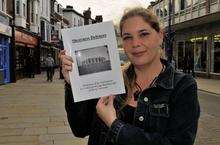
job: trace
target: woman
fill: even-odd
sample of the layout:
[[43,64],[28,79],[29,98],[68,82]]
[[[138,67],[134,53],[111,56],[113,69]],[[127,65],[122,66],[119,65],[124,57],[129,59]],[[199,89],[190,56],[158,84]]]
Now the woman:
[[160,49],[163,39],[163,34],[159,26],[157,18],[150,12],[146,9],[142,8],[134,8],[124,14],[120,22],[121,35],[124,49],[131,63],[123,72],[127,93],[115,96],[102,97],[98,99],[75,103],[72,97],[71,87],[69,81],[68,71],[72,70],[72,60],[70,56],[65,55],[65,51],[61,51],[61,58],[63,66],[63,74],[66,81],[65,94],[65,105],[70,126],[75,136],[82,137],[89,135],[88,145],[175,145],[193,145],[196,136],[199,114],[199,105],[197,95],[197,86],[195,81],[191,76],[178,73],[174,69],[167,61],[160,59]]

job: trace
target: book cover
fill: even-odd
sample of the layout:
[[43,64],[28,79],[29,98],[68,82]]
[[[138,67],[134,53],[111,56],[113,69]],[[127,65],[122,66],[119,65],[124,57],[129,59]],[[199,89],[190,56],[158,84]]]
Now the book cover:
[[125,89],[124,84],[122,72],[120,65],[119,52],[118,52],[114,26],[112,21],[105,22],[89,25],[71,28],[63,29],[61,30],[64,46],[66,50],[68,56],[69,54],[73,59],[73,70],[69,73],[73,96],[74,98],[74,102],[77,102],[86,100],[93,99],[105,96],[113,95],[125,93]]

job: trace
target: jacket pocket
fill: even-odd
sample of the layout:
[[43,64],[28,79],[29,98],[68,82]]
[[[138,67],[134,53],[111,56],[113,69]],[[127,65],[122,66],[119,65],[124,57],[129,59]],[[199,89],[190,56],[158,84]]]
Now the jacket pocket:
[[150,117],[149,115],[150,121],[150,127],[152,131],[163,132],[165,129],[167,125],[168,119],[170,115],[169,110],[169,105],[165,103],[160,103],[162,104],[150,104],[149,107],[149,113]]

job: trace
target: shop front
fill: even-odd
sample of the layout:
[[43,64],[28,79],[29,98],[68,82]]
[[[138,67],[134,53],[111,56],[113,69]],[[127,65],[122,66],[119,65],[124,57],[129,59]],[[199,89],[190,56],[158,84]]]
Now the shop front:
[[9,83],[10,81],[10,68],[9,63],[10,65],[9,59],[10,61],[9,53],[10,45],[10,41],[12,34],[11,27],[4,24],[0,22],[0,85],[3,84]]
[[30,33],[17,29],[15,31],[15,51],[16,69],[15,67],[16,75],[16,79],[18,79],[26,77],[28,72],[27,68],[29,67],[28,65],[27,67],[30,56],[33,56],[33,61],[32,65],[34,65],[34,73],[36,73],[39,68],[39,41],[38,36],[34,35],[35,34]]
[[176,51],[175,55],[177,59],[177,68],[180,70],[184,71],[185,65],[187,64],[185,60],[190,58],[188,57],[192,57],[193,59],[192,63],[193,63],[194,68],[193,68],[197,76],[212,78],[220,78],[220,31],[217,24],[211,24],[213,25],[208,25],[202,26],[182,31],[176,34],[175,47]]

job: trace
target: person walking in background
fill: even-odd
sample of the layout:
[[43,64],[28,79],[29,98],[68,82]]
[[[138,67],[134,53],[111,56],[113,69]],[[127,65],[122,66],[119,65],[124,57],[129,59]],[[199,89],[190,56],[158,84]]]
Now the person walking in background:
[[120,22],[120,29],[123,47],[130,62],[123,70],[123,75],[126,88],[126,93],[113,96],[112,95],[98,99],[89,100],[81,102],[75,102],[71,88],[69,75],[69,71],[73,70],[74,63],[72,57],[65,54],[65,51],[61,51],[60,57],[62,62],[62,70],[65,81],[65,107],[70,126],[75,136],[82,137],[89,135],[88,145],[193,145],[196,135],[200,110],[197,93],[197,86],[196,82],[191,75],[177,72],[168,61],[161,59],[161,55],[159,51],[163,42],[163,33],[160,27],[159,21],[155,15],[147,9],[143,8],[134,8],[125,12]]
[[35,60],[32,54],[30,53],[26,59],[26,66],[27,76],[30,78],[34,78],[35,76]]
[[51,81],[52,82],[53,81],[54,69],[54,59],[53,59],[51,54],[49,53],[45,61],[47,74],[47,81]]

